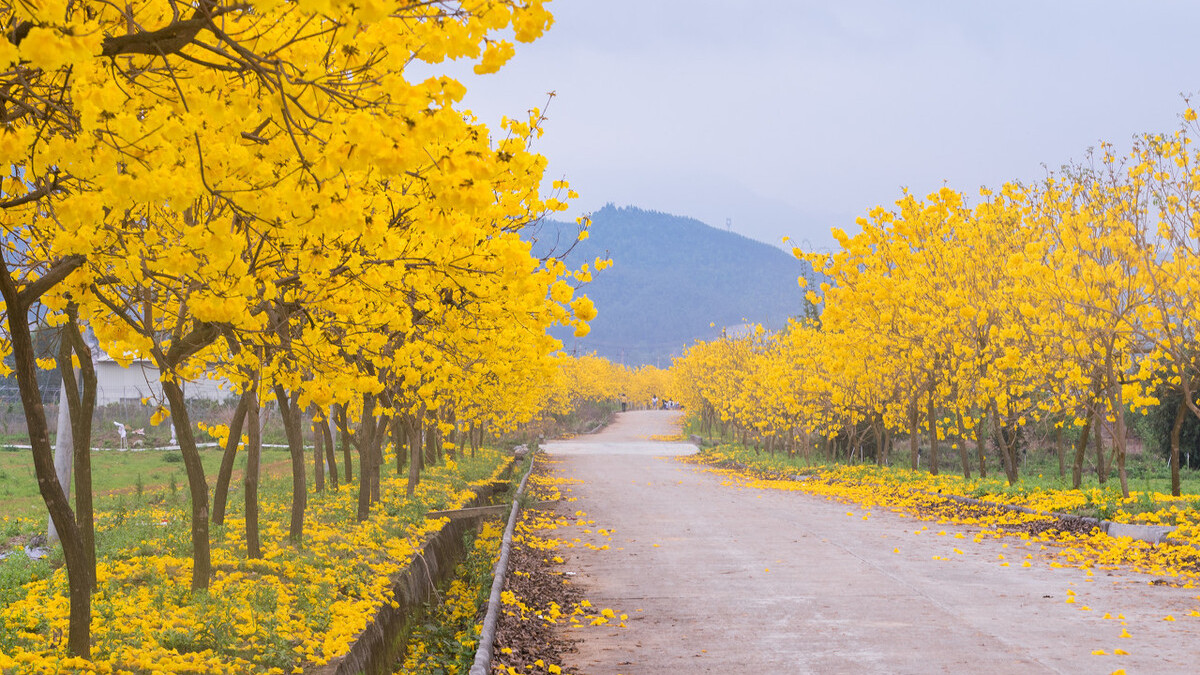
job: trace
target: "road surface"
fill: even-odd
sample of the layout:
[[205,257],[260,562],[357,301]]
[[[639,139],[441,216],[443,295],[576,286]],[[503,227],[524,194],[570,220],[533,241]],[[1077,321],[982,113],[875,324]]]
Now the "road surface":
[[[609,550],[579,546],[564,550],[565,566],[592,604],[630,615],[623,629],[612,625],[570,629],[578,651],[565,657],[566,670],[590,675],[670,673],[1113,673],[1200,673],[1200,616],[1200,590],[1150,584],[1154,577],[1134,573],[1050,567],[1048,554],[1015,538],[972,540],[973,528],[919,520],[879,508],[869,510],[798,492],[744,488],[725,476],[670,457],[697,451],[691,444],[652,441],[649,437],[676,434],[680,412],[627,412],[599,434],[545,444],[559,475],[583,481],[563,488],[578,500],[565,505],[565,511],[583,510],[595,525],[560,533]],[[609,537],[596,533],[599,528],[614,530]]]

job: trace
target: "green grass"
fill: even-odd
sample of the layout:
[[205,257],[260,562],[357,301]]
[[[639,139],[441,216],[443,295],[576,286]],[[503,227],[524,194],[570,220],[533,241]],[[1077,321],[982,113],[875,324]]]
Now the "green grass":
[[[171,555],[186,558],[191,554],[189,502],[186,479],[182,464],[164,461],[165,451],[121,453],[103,451],[93,453],[93,468],[106,476],[105,485],[122,491],[95,497],[97,558],[113,560],[137,556]],[[0,453],[0,462],[16,463],[14,455],[29,463],[27,485],[22,485],[22,496],[9,498],[8,502],[24,511],[20,519],[0,500],[0,510],[7,518],[0,518],[0,544],[11,537],[45,532],[45,510],[32,477],[32,461],[26,450],[22,453]],[[28,582],[45,577],[63,563],[61,548],[51,547],[50,557],[33,562],[19,554],[0,560],[0,604]],[[286,449],[264,451],[264,475],[259,491],[260,504],[288,504],[291,498],[290,457]],[[471,458],[469,452],[456,462],[462,475],[451,481],[456,489],[464,489],[469,482],[488,478],[495,468],[495,461],[485,456]],[[389,510],[416,523],[426,511],[443,508],[443,502],[418,499],[399,500],[399,507]],[[320,515],[311,509],[305,518],[310,522],[342,523],[355,521],[356,501],[346,499],[342,510],[326,510]],[[174,491],[166,480],[153,483],[147,478],[139,495],[128,476],[131,469],[157,478],[178,476]],[[220,451],[211,450],[203,454],[211,494],[220,460]],[[239,482],[231,490],[228,513],[236,518],[243,512]],[[328,496],[314,492],[312,471],[309,465],[307,473],[310,506]],[[382,472],[395,472],[394,463],[385,463]],[[276,464],[276,470],[267,475],[265,468],[267,462]],[[235,467],[244,468],[244,457],[239,454]],[[356,481],[348,488],[356,493],[358,487]],[[214,528],[213,540],[217,540],[220,528]],[[270,518],[265,511],[260,516],[264,522]]]
[[[1010,488],[997,458],[988,457],[988,476],[985,486],[989,493],[1038,490],[1067,490],[1072,488],[1071,454],[1068,455],[1064,474],[1060,475],[1057,456],[1052,448],[1043,450],[1029,450],[1019,468],[1019,484]],[[743,448],[731,434],[721,436],[715,428],[713,440],[725,444],[723,450],[734,448],[735,455],[745,462],[780,472],[801,472],[807,468],[833,463],[821,454],[816,442],[811,456],[806,457],[799,453],[790,457],[781,449],[770,455],[764,450],[757,453],[751,448]],[[1171,490],[1169,465],[1160,457],[1148,451],[1127,457],[1126,467],[1130,492],[1156,492],[1169,494]],[[1099,489],[1120,494],[1120,484],[1115,465],[1111,470],[1105,483],[1101,484],[1096,476],[1093,450],[1089,449],[1085,461],[1081,487],[1085,490]],[[957,450],[946,443],[940,449],[939,473],[949,475],[961,475],[961,464]],[[1200,494],[1200,471],[1183,468],[1181,472],[1181,494]],[[910,466],[907,438],[894,442],[889,466],[906,468]],[[972,478],[978,479],[978,461],[973,442],[969,447]],[[698,419],[689,416],[684,434],[701,434]],[[928,443],[920,446],[923,470],[928,470]],[[842,460],[838,463],[858,464]],[[1106,447],[1106,462],[1110,450]]]
[[[186,471],[178,451],[147,450],[138,452],[92,451],[93,492],[99,509],[101,501],[121,495],[137,498],[140,481],[142,496],[169,491],[173,480],[178,493],[186,493],[187,487]],[[45,517],[45,508],[37,486],[31,449],[0,451],[0,514],[10,517],[8,523],[0,523],[0,539],[14,536],[19,533],[7,531],[16,519],[39,520]],[[221,462],[222,450],[215,448],[201,449],[202,462],[211,489]],[[282,449],[264,449],[262,460],[264,467],[288,461],[288,452]],[[240,452],[235,462],[235,468],[241,471],[245,463],[245,454]]]

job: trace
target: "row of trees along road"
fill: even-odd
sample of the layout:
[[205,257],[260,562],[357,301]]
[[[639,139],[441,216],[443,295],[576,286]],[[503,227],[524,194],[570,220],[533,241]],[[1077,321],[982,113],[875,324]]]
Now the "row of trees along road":
[[[223,517],[230,471],[222,466],[213,505],[180,384],[207,375],[230,380],[242,398],[230,429],[219,429],[230,463],[247,427],[250,477],[259,454],[256,417],[264,399],[271,396],[285,413],[294,480],[290,538],[302,546],[306,482],[301,416],[310,410],[330,459],[334,457],[330,424],[342,429],[343,484],[354,475],[347,438],[357,454],[360,519],[377,497],[382,450],[389,436],[414,488],[427,442],[436,457],[441,433],[517,422],[533,413],[554,346],[545,329],[555,323],[585,328],[595,311],[586,297],[573,297],[576,279],[558,260],[536,260],[517,232],[546,213],[563,209],[568,185],[557,181],[550,196],[540,191],[546,161],[530,149],[544,119],[536,109],[524,120],[506,120],[498,137],[456,107],[465,87],[448,77],[409,82],[406,65],[462,58],[475,60],[477,73],[494,72],[514,51],[506,37],[525,43],[539,37],[552,21],[541,0],[460,2],[149,0],[109,3],[54,1],[0,3],[0,159],[10,168],[0,183],[0,289],[4,302],[4,349],[19,383],[40,491],[62,542],[70,589],[69,653],[87,657],[94,558],[87,448],[96,381],[82,327],[89,325],[106,351],[120,358],[149,357],[159,369],[164,396],[157,418],[169,417],[177,432],[190,488],[194,589],[210,583],[209,526]],[[38,391],[30,325],[39,323],[63,330],[59,355],[74,434],[76,491],[73,506],[56,479],[47,422]],[[248,555],[258,555],[254,484],[246,490]]]
[[[746,439],[791,450],[815,436],[849,449],[866,442],[876,448],[876,461],[887,462],[894,434],[908,434],[913,468],[917,468],[919,434],[930,438],[929,471],[939,472],[939,444],[953,445],[962,474],[986,473],[989,439],[1009,482],[1018,480],[1019,440],[1034,423],[1055,427],[1060,466],[1071,460],[1074,485],[1079,487],[1090,436],[1095,438],[1097,472],[1102,482],[1114,465],[1126,497],[1126,415],[1168,399],[1177,401],[1170,440],[1173,493],[1179,495],[1180,431],[1187,418],[1200,415],[1197,329],[1200,316],[1200,151],[1192,145],[1200,130],[1194,110],[1186,108],[1177,132],[1139,136],[1126,155],[1105,144],[1085,161],[1032,184],[1006,184],[998,191],[982,190],[975,205],[948,187],[921,199],[907,193],[891,208],[875,208],[857,223],[862,232],[853,237],[835,229],[839,248],[831,253],[793,252],[813,265],[821,286],[808,292],[808,300],[821,308],[819,317],[793,322],[786,331],[697,344],[674,367],[677,390],[706,425],[732,425]],[[1109,427],[1115,448],[1107,460],[1099,442],[1101,425]]]

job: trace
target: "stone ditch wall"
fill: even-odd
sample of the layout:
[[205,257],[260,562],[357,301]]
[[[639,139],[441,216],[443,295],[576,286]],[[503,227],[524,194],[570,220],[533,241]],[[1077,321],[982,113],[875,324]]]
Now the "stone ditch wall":
[[[406,638],[410,621],[433,595],[436,588],[449,580],[456,566],[466,555],[463,536],[478,525],[478,520],[451,520],[439,530],[430,536],[406,568],[391,580],[396,605],[384,604],[367,627],[355,640],[347,654],[314,671],[314,675],[390,675],[394,670],[395,664],[407,645]],[[488,505],[502,486],[490,484],[476,489],[476,494],[465,507]],[[499,477],[508,480],[516,463],[515,459],[510,461]]]

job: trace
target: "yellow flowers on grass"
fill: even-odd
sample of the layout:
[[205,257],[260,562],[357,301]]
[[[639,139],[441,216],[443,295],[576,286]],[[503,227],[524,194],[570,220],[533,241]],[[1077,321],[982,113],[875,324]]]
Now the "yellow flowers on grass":
[[[286,542],[288,505],[284,499],[263,499],[264,558],[247,561],[241,553],[244,523],[231,515],[222,536],[214,541],[214,577],[207,592],[193,592],[187,587],[191,558],[170,554],[168,537],[176,536],[152,524],[172,515],[157,506],[125,515],[127,521],[146,523],[147,539],[97,564],[98,589],[93,598],[95,648],[91,661],[66,661],[52,641],[66,629],[68,609],[64,568],[49,578],[26,585],[23,596],[0,607],[0,633],[7,645],[0,655],[0,672],[38,674],[70,672],[283,673],[320,666],[345,653],[382,606],[393,603],[390,579],[408,565],[421,542],[445,521],[411,517],[431,509],[461,507],[473,493],[459,471],[430,466],[412,501],[405,500],[403,479],[385,472],[381,480],[382,503],[367,522],[354,524],[356,496],[349,488],[313,497],[308,544],[301,552]],[[488,481],[495,479],[504,458],[497,451],[481,450],[476,460],[460,460],[460,471],[468,463]],[[446,596],[456,611],[467,612],[461,590],[452,585]],[[480,546],[496,539],[485,535],[478,540]]]
[[[1083,568],[1129,566],[1136,570],[1176,578],[1180,584],[1200,583],[1200,573],[1189,562],[1194,554],[1190,547],[1167,544],[1151,545],[1131,538],[1112,538],[1101,532],[1073,533],[1044,526],[1053,524],[1055,517],[1004,509],[977,509],[965,512],[949,497],[972,495],[1001,504],[1019,506],[1046,512],[1061,512],[1086,503],[1122,503],[1119,494],[1098,491],[1044,490],[1021,491],[1009,488],[981,496],[988,484],[955,476],[935,476],[922,472],[896,468],[838,465],[806,468],[809,478],[778,478],[780,467],[769,455],[758,455],[727,444],[681,460],[723,466],[735,463],[745,467],[748,474],[710,468],[738,486],[763,489],[800,491],[852,504],[883,505],[902,512],[982,528],[971,540],[978,542],[994,537],[1013,538],[1030,550],[1041,551],[1051,565]],[[1180,505],[1190,502],[1163,497],[1162,519],[1169,517],[1179,523],[1200,523],[1200,512]],[[1021,568],[1033,567],[1034,553],[1023,553]],[[1001,566],[1009,566],[1005,554],[996,554]],[[911,532],[917,536],[930,531],[927,525]],[[1195,530],[1187,529],[1187,540],[1199,542],[1192,534]],[[952,538],[966,540],[966,535],[957,531]],[[935,535],[950,537],[950,533],[942,528]],[[953,548],[955,554],[963,554],[963,549]],[[1066,602],[1074,602],[1073,591]],[[1134,520],[1126,514],[1124,520]]]

